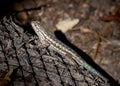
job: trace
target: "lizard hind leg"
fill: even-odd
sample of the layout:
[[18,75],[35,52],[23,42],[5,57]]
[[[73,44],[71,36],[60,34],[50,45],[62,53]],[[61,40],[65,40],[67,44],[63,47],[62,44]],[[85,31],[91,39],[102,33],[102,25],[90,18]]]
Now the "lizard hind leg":
[[[52,52],[58,55],[58,57],[61,57],[62,61],[63,59],[65,63],[75,65],[75,60],[74,62],[70,54],[67,53],[63,51],[58,48],[57,49],[54,45],[50,45],[48,48],[50,52]],[[52,56],[53,56],[53,55],[52,54]]]

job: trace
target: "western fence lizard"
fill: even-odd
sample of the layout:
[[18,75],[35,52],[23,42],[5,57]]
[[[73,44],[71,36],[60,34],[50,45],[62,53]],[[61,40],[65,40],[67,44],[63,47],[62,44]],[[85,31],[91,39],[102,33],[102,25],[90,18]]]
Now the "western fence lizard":
[[82,59],[80,55],[79,55],[72,49],[60,41],[49,33],[48,32],[39,21],[32,21],[31,24],[35,32],[38,36],[41,42],[42,44],[43,42],[43,44],[47,42],[52,49],[56,50],[56,52],[58,52],[64,55],[69,54],[71,55],[72,59],[74,59],[77,63],[78,64],[82,66],[89,71],[98,76],[102,78],[104,77],[96,70]]

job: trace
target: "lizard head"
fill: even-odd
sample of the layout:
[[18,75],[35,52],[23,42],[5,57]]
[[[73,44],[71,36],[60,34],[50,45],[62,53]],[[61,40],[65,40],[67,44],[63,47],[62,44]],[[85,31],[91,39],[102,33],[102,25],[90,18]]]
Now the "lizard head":
[[31,25],[33,29],[40,39],[41,41],[45,39],[46,39],[46,33],[45,29],[42,24],[38,21],[33,21],[32,20]]

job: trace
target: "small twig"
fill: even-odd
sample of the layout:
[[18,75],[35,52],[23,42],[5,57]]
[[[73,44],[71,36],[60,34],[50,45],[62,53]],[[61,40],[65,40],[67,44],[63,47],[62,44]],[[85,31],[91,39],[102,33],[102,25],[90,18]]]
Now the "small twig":
[[98,32],[96,30],[95,32],[97,35],[98,40],[97,45],[95,50],[94,57],[92,58],[96,59],[99,49],[101,40],[101,38]]

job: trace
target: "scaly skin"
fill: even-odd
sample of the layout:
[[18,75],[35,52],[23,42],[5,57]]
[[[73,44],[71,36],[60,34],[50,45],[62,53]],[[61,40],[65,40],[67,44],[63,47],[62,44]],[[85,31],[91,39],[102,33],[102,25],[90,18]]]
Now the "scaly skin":
[[87,63],[86,62],[82,60],[81,56],[80,56],[72,49],[66,45],[64,44],[56,38],[49,33],[47,31],[42,25],[39,21],[32,21],[31,24],[35,32],[38,36],[42,44],[43,41],[47,41],[48,44],[49,42],[50,47],[53,47],[51,48],[55,50],[55,51],[60,53],[61,55],[61,53],[65,55],[66,54],[70,54],[73,59],[80,65],[87,69],[89,71],[96,75],[97,75],[102,78],[104,77],[100,74],[100,73]]

